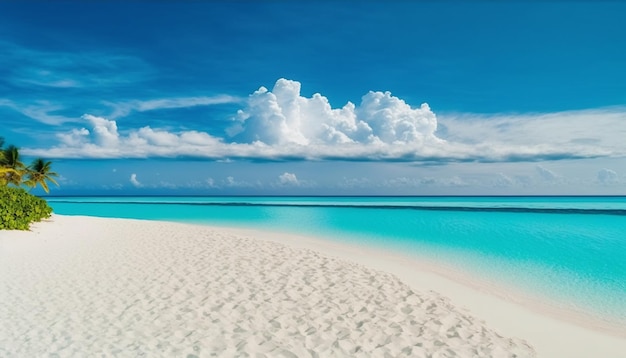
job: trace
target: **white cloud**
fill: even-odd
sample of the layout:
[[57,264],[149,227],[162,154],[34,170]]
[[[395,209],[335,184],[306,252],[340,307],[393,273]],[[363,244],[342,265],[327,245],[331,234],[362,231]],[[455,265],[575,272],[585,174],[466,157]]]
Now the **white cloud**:
[[385,144],[414,144],[436,143],[440,142],[434,135],[437,125],[435,116],[426,103],[415,110],[399,98],[392,96],[390,92],[370,92],[363,97],[361,103],[358,107],[349,102],[341,108],[332,109],[327,98],[318,93],[309,98],[301,96],[299,82],[279,78],[271,92],[262,87],[250,96],[247,108],[238,113],[236,129],[232,131],[238,139],[250,143],[257,141],[270,145],[296,144],[304,146],[338,144],[353,144],[357,143],[370,145]]
[[[379,180],[373,180],[369,178],[343,178],[343,180],[336,185],[340,188],[349,189],[396,189],[407,188],[414,189],[418,188],[449,187],[464,187],[470,184],[466,181],[458,176],[446,177],[413,177],[401,176]],[[489,185],[493,184],[491,181]]]
[[279,183],[282,185],[297,186],[300,184],[295,174],[286,172],[279,176]]
[[[98,146],[110,148],[117,147],[119,143],[119,136],[116,122],[107,120],[103,118],[90,115],[84,115],[83,118],[87,120],[91,125],[95,142]],[[79,131],[81,136],[89,135],[89,131],[83,128]]]
[[478,153],[474,154],[479,157],[479,152],[483,152],[486,159],[508,158],[508,160],[525,160],[544,159],[549,160],[569,158],[610,157],[626,156],[626,146],[623,140],[626,135],[626,108],[614,108],[610,109],[572,111],[554,113],[515,115],[502,114],[488,115],[467,114],[439,116],[440,131],[436,133],[448,142],[472,146]]
[[79,148],[89,144],[89,139],[90,131],[84,128],[79,129],[73,129],[67,133],[61,133],[57,134],[57,136],[64,146],[70,148]]
[[[176,184],[166,181],[160,181],[158,184],[154,185],[154,187],[159,188],[176,189],[180,187],[180,185]],[[189,183],[185,186],[191,186],[191,183]]]
[[535,168],[543,180],[551,182],[557,180],[559,177],[556,173],[538,164]]
[[52,71],[33,68],[22,68],[18,74],[19,78],[14,78],[19,82],[30,85],[57,88],[74,88],[81,87],[81,83],[76,80],[67,78],[68,73],[56,73]]
[[440,185],[451,186],[461,187],[462,186],[468,186],[469,184],[464,180],[458,176],[452,176],[454,177],[441,179],[439,182]]
[[18,103],[14,101],[6,99],[0,99],[0,106],[8,107],[15,111],[20,113],[25,116],[48,125],[59,125],[68,122],[77,122],[76,118],[71,118],[56,114],[55,112],[66,109],[64,106],[47,101],[43,101],[41,100],[28,103]]
[[349,178],[345,177],[336,185],[340,188],[349,189],[361,188],[360,189],[373,187],[374,185],[373,181],[369,178],[365,177],[355,178]]
[[[445,116],[440,122],[426,103],[415,108],[388,92],[370,92],[363,96],[359,106],[349,102],[341,108],[332,108],[327,98],[317,93],[309,98],[300,95],[300,82],[279,79],[271,91],[262,87],[245,100],[245,107],[238,112],[228,139],[207,132],[153,128],[149,126],[141,128],[118,128],[118,123],[114,120],[87,114],[81,118],[87,127],[73,129],[58,136],[60,144],[54,148],[38,149],[24,148],[23,154],[62,158],[121,158],[170,157],[183,156],[219,160],[246,159],[269,160],[348,160],[371,161],[484,162],[546,161],[563,159],[604,157],[613,158],[626,156],[626,125],[626,112],[622,109],[568,112],[530,115],[497,115],[489,116],[471,115]],[[233,98],[180,98],[134,103],[129,109],[138,110],[208,104],[212,101],[228,101]],[[556,174],[544,168],[537,168],[540,176],[546,180],[557,178]]]
[[[235,97],[222,95],[223,96],[207,97],[171,98],[142,101],[134,101],[119,103],[104,102],[114,108],[110,118],[124,117],[135,111],[142,112],[163,109],[186,108],[198,106],[204,106],[229,103],[236,103],[241,100]],[[65,106],[50,102],[41,100],[23,103],[19,103],[8,99],[0,99],[0,106],[7,107],[26,116],[44,124],[57,126],[69,122],[80,122],[75,118],[67,117],[55,113],[66,109]],[[92,115],[86,114],[82,119]]]
[[57,134],[61,145],[48,149],[32,149],[24,148],[23,153],[30,155],[37,155],[46,157],[71,158],[132,158],[185,156],[202,157],[225,157],[229,146],[220,143],[220,139],[213,137],[206,133],[194,131],[186,131],[174,133],[163,130],[153,129],[148,126],[133,130],[128,130],[125,135],[120,134],[116,121],[87,114],[82,118],[90,128],[73,129],[67,133]]
[[225,187],[229,187],[234,188],[232,187],[241,188],[261,187],[263,186],[261,182],[259,181],[252,183],[252,182],[236,180],[233,176],[229,176],[224,180],[223,181],[223,186]]
[[492,182],[492,185],[496,187],[507,187],[514,186],[516,183],[514,179],[503,173],[498,173],[495,177]]
[[414,178],[402,177],[396,177],[398,178],[393,178],[384,180],[382,184],[382,186],[395,188],[400,187],[416,187],[420,185],[421,184],[419,179]]
[[131,173],[130,180],[131,184],[136,187],[142,187],[143,185],[142,183],[138,181],[137,176],[134,172],[132,175]]
[[37,50],[25,47],[9,42],[0,40],[0,51],[3,55],[0,59],[0,67],[6,70],[6,79],[15,85],[32,87],[32,85],[55,88],[83,88],[91,86],[105,87],[141,81],[152,71],[149,65],[138,57],[117,53],[113,54],[105,52],[72,52]]
[[613,184],[618,182],[619,178],[618,174],[614,171],[609,169],[603,168],[597,174],[597,180],[602,184]]
[[114,108],[110,116],[113,119],[126,116],[134,111],[141,112],[163,109],[167,109],[186,108],[200,106],[205,106],[230,103],[236,103],[241,101],[241,99],[236,97],[225,95],[220,95],[216,96],[183,97],[173,98],[166,98],[140,101],[138,100],[118,103],[106,102],[104,103]]
[[218,186],[216,184],[214,179],[210,177],[205,180],[205,185],[209,188],[217,188]]

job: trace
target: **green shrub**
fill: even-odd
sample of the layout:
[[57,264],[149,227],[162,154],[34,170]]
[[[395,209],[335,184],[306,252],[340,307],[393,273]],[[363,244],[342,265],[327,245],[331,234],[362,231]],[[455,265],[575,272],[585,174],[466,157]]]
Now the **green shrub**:
[[35,196],[27,192],[23,189],[19,188],[4,186],[0,186],[0,229],[11,230],[28,230],[31,223],[40,221],[51,216],[52,209],[44,199]]

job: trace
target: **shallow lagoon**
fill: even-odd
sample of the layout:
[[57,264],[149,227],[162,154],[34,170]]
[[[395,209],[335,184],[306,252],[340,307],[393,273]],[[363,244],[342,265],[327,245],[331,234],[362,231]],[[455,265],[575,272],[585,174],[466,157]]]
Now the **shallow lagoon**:
[[434,259],[445,265],[500,285],[516,288],[533,296],[545,297],[561,306],[620,322],[626,322],[626,197],[54,197],[48,199],[56,213],[66,215],[86,215],[186,222],[277,230],[317,236],[383,248],[416,257]]

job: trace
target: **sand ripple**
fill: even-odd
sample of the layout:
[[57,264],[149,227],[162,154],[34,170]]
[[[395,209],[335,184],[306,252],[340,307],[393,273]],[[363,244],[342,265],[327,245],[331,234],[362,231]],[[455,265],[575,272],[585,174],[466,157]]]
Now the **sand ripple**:
[[392,275],[322,255],[313,251],[229,234],[216,229],[165,223],[64,217],[55,216],[53,223],[40,224],[33,232],[1,237],[0,246],[0,357],[58,356],[62,357],[85,356],[270,357],[525,357],[535,356],[534,350],[523,340],[500,336],[478,319],[452,305],[446,298],[432,291],[416,292]]

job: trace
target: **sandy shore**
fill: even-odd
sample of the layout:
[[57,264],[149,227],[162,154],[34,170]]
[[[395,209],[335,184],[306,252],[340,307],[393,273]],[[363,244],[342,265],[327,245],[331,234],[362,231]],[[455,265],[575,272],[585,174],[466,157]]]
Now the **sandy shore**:
[[555,319],[424,270],[419,263],[404,261],[393,255],[311,238],[289,236],[284,234],[147,221],[61,216],[55,215],[50,221],[36,224],[30,232],[0,232],[0,357],[32,357],[57,353],[60,357],[81,356],[162,356],[199,357],[222,356],[281,357],[395,357],[400,356],[423,357],[619,357],[626,349],[626,339]]

